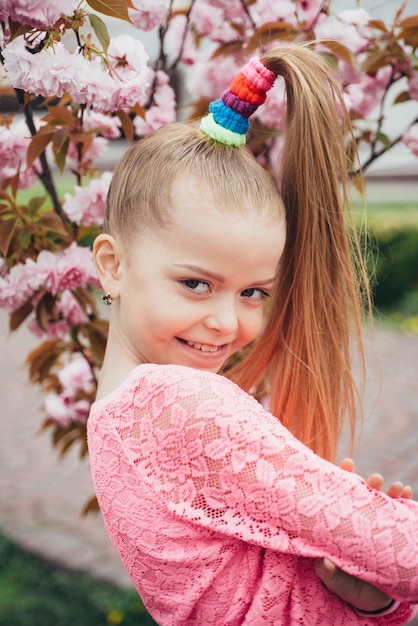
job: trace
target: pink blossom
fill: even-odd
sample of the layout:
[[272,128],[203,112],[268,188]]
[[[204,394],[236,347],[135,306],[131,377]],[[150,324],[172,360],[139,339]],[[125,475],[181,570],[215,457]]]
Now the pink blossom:
[[11,127],[4,126],[0,126],[0,183],[13,176],[19,172],[19,188],[25,188],[31,187],[35,182],[36,178],[32,168],[26,169],[26,154],[31,138],[29,131],[23,121],[20,121]]
[[362,117],[367,117],[371,113],[381,100],[390,80],[391,69],[389,66],[381,69],[374,76],[370,76],[366,74],[361,74],[357,83],[350,84],[346,89],[344,95],[345,102],[349,112],[353,112]]
[[220,97],[223,91],[227,88],[229,83],[232,79],[240,70],[243,64],[242,60],[236,60],[232,55],[224,55],[213,60],[208,58],[200,57],[199,62],[190,68],[186,78],[186,82],[188,89],[192,95],[193,99],[203,99],[212,100]]
[[317,19],[321,14],[323,6],[324,5],[323,0],[298,0],[298,11],[297,11],[299,20],[304,21],[307,25],[312,26],[317,23]]
[[49,251],[43,250],[39,253],[37,261],[37,266],[48,273],[45,282],[45,288],[55,295],[59,292],[68,289],[76,289],[77,287],[89,285],[99,286],[97,276],[93,262],[91,250],[88,248],[78,246],[76,242],[72,242],[72,244],[59,253],[53,253]]
[[418,122],[410,127],[404,135],[402,141],[407,148],[416,156],[418,157]]
[[129,15],[135,27],[144,31],[149,31],[162,24],[168,12],[169,6],[168,0],[133,0],[132,4],[136,9],[128,9]]
[[[185,29],[187,24],[185,15],[178,14],[171,19],[170,20],[165,39],[167,44],[167,48],[170,52],[172,57],[177,58],[180,53],[180,49],[182,45]],[[194,36],[188,28],[187,30],[180,60],[186,65],[191,65],[196,61],[197,53],[195,45]]]
[[270,22],[282,21],[295,26],[297,22],[296,18],[295,3],[291,0],[282,0],[278,3],[271,2],[271,0],[258,0],[255,4],[251,6],[251,15],[257,27]]
[[101,178],[91,180],[87,187],[76,186],[74,194],[65,193],[63,207],[70,220],[78,224],[82,224],[87,226],[94,225],[100,226],[103,222],[106,198],[112,176],[110,172],[105,172]]
[[63,428],[68,428],[72,424],[74,413],[72,406],[73,402],[69,399],[61,396],[55,393],[50,393],[45,397],[44,404],[44,408],[47,416]]
[[64,290],[57,304],[57,309],[58,315],[62,317],[70,326],[76,326],[84,322],[86,318],[86,314],[78,301],[70,290]]
[[366,10],[358,8],[359,9],[346,10],[342,11],[336,15],[331,15],[326,19],[320,20],[315,28],[315,34],[319,44],[322,39],[330,39],[335,40],[349,49],[356,55],[368,48],[370,44],[370,39],[372,32],[368,25],[370,16]]
[[79,3],[78,0],[48,0],[31,0],[30,4],[27,0],[2,0],[3,5],[2,10],[4,17],[12,19],[17,22],[37,28],[48,28],[54,25],[56,21],[60,18],[61,14],[72,16]]
[[88,62],[80,55],[71,53],[66,50],[62,43],[58,42],[52,47],[47,47],[38,53],[33,54],[26,49],[23,37],[18,37],[6,45],[3,51],[4,61],[4,66],[8,79],[13,86],[38,96],[56,96],[61,97],[64,93],[74,91],[74,87],[80,83],[85,75]]
[[90,392],[92,388],[91,384],[93,380],[92,372],[88,361],[81,355],[77,355],[66,365],[59,371],[58,376],[59,381],[66,392],[73,395],[78,391]]
[[97,131],[104,137],[109,139],[118,138],[122,135],[120,130],[121,124],[119,118],[116,116],[112,116],[91,110],[89,110],[84,117],[83,124],[84,129],[88,131]]
[[211,4],[215,7],[220,7],[223,11],[225,20],[236,20],[236,18],[242,18],[247,19],[246,14],[243,8],[242,2],[239,0],[211,0]]
[[28,301],[41,286],[47,277],[48,273],[46,269],[41,268],[31,259],[27,259],[24,264],[18,264],[11,268],[6,278],[0,277],[0,306],[10,313],[15,311]]
[[286,112],[287,110],[284,91],[284,81],[277,81],[273,89],[269,93],[266,101],[263,106],[258,108],[255,117],[263,124],[269,128],[279,130],[283,129],[286,124]]
[[[192,24],[198,32],[213,41],[225,43],[239,39],[238,32],[231,23],[232,17],[228,19],[225,14],[224,9],[214,5],[216,3],[209,3],[204,0],[197,0],[193,6],[190,16]],[[240,6],[238,14],[243,16],[239,20],[235,14],[233,17],[233,21],[242,25],[247,24],[247,17]]]
[[36,54],[31,54],[25,47],[23,38],[19,37],[8,43],[3,52],[5,61],[4,67],[10,82],[13,86],[38,96],[55,96],[60,97],[67,92],[77,104],[85,104],[98,112],[107,112],[132,106],[145,100],[150,78],[150,73],[147,63],[147,56],[142,44],[127,35],[121,35],[110,42],[109,49],[111,75],[99,56],[90,61],[81,54],[69,52],[62,43],[58,42]]
[[408,83],[408,91],[411,98],[418,101],[418,71],[412,71],[411,75],[409,76]]
[[[85,160],[89,160],[93,161],[97,159],[102,157],[107,150],[109,144],[109,140],[104,137],[99,136],[95,135],[92,139],[91,143],[85,151],[83,157]],[[78,161],[79,156],[77,148],[72,142],[69,146],[67,156],[75,161]]]
[[153,130],[158,128],[164,125],[175,121],[176,117],[176,105],[175,92],[169,84],[169,77],[162,71],[157,71],[157,84],[153,99],[154,103],[146,113],[146,119],[144,120],[137,115],[134,120],[134,125],[137,135],[142,136],[149,134]]
[[113,71],[118,76],[120,80],[126,80],[128,81],[133,79],[146,84],[149,79],[148,68],[147,63],[149,58],[141,41],[126,34],[111,38],[107,53],[109,58],[109,64]]

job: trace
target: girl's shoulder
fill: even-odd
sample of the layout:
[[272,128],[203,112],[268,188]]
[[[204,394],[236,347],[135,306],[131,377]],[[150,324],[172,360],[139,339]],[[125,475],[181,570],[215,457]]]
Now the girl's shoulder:
[[132,370],[121,384],[110,393],[96,401],[92,406],[92,412],[101,411],[104,407],[124,401],[128,398],[141,396],[149,399],[158,396],[170,396],[174,395],[185,396],[202,395],[202,391],[211,392],[215,395],[228,393],[248,395],[233,382],[222,375],[181,365],[171,364],[157,364],[148,363],[139,365]]

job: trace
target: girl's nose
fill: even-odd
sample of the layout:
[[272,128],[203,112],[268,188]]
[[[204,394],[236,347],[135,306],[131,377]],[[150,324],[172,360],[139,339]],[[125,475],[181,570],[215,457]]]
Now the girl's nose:
[[234,303],[222,301],[218,303],[216,307],[214,306],[206,318],[205,322],[207,327],[217,331],[225,335],[236,332],[239,326],[238,315],[236,308],[236,304]]

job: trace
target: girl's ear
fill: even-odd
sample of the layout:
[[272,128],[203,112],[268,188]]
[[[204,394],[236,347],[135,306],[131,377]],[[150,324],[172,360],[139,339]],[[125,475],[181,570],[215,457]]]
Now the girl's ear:
[[117,243],[114,237],[108,234],[101,234],[96,237],[93,246],[93,257],[100,282],[105,293],[109,293],[114,298],[119,296],[119,288],[121,261],[118,249]]

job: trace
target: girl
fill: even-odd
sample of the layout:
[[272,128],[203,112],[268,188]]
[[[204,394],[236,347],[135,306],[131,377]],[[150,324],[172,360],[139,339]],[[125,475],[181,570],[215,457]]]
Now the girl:
[[[339,91],[323,58],[305,47],[285,46],[250,61],[200,124],[176,124],[162,128],[131,147],[116,168],[109,193],[104,232],[95,241],[94,256],[107,304],[111,305],[109,336],[97,396],[88,421],[89,449],[97,496],[109,534],[144,603],[158,624],[180,626],[405,624],[414,614],[412,603],[418,600],[418,505],[409,499],[394,500],[332,464],[342,418],[347,411],[353,420],[356,393],[350,371],[349,340],[351,322],[361,347],[358,285],[344,219],[346,160],[339,114],[343,108]],[[288,124],[279,195],[272,178],[243,146],[251,113],[262,103],[277,74],[284,78],[287,92]],[[351,598],[344,584],[363,579],[363,593]],[[270,413],[249,392],[262,396],[267,388],[270,396]]]

